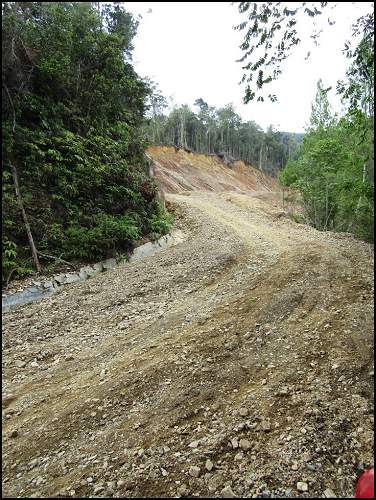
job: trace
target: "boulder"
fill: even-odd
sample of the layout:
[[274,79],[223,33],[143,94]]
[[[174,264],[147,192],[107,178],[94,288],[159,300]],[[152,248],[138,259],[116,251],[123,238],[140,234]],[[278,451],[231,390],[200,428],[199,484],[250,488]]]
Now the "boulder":
[[102,260],[103,269],[106,270],[115,268],[117,265],[116,259],[114,258],[110,258],[103,261]]
[[69,273],[65,275],[65,283],[74,283],[80,281],[80,279],[79,274],[73,273]]

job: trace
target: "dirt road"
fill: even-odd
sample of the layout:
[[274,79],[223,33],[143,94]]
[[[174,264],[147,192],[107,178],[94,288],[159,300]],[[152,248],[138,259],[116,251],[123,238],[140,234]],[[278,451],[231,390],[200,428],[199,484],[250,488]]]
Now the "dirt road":
[[310,497],[352,496],[357,473],[373,462],[373,265],[373,246],[348,236],[319,232],[285,218],[280,208],[259,198],[231,193],[214,194],[195,192],[167,197],[177,212],[176,224],[186,236],[183,242],[152,257],[101,274],[84,283],[70,284],[50,298],[3,315],[3,496],[8,497],[26,496],[107,497],[183,496]]

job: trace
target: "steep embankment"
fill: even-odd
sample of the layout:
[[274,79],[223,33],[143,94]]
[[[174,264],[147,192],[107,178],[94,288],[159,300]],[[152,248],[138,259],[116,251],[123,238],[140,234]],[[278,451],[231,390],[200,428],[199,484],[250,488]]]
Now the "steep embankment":
[[[114,269],[83,283],[71,284],[47,300],[5,314],[3,325],[3,437],[3,496],[140,497],[200,496],[205,497],[352,497],[357,472],[373,463],[373,246],[344,235],[325,234],[276,215],[276,207],[257,197],[236,193],[192,192],[166,195],[177,213],[176,225],[185,232],[185,241],[152,257]],[[185,185],[192,186],[194,176],[190,172]],[[177,157],[170,155],[171,170]],[[184,168],[178,164],[184,180]]]
[[186,191],[207,191],[216,192],[233,191],[247,193],[276,191],[278,185],[277,181],[253,167],[245,164],[241,161],[236,161],[227,167],[218,156],[193,153],[167,146],[153,146],[148,149],[148,153],[154,161],[156,168],[156,178],[165,193],[180,193]]

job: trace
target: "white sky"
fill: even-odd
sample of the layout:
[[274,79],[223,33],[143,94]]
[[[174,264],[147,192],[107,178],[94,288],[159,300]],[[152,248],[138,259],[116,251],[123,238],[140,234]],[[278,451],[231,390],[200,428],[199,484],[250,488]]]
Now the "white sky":
[[[334,109],[340,112],[341,106],[335,93],[336,81],[343,78],[349,62],[342,52],[345,40],[351,38],[351,25],[359,16],[373,8],[373,2],[330,2],[321,16],[316,17],[324,27],[319,47],[314,47],[312,43],[298,46],[295,54],[282,63],[283,72],[277,81],[265,86],[268,92],[277,94],[279,103],[262,103],[253,102],[243,105],[244,86],[239,84],[243,73],[242,64],[235,61],[243,55],[240,46],[244,32],[234,31],[233,27],[245,18],[237,11],[237,5],[225,2],[124,2],[125,9],[136,15],[141,13],[142,17],[134,43],[133,61],[136,71],[143,77],[147,76],[153,79],[166,97],[171,96],[176,104],[187,104],[192,108],[195,100],[200,97],[217,108],[231,102],[244,120],[253,120],[265,129],[272,123],[277,129],[289,132],[303,132],[309,118],[318,80],[322,78],[324,85],[333,87],[329,94],[330,99],[336,103]],[[307,35],[311,34],[312,18],[303,21],[307,27]],[[327,24],[327,16],[337,22],[332,27]],[[311,49],[311,57],[305,62],[307,51]]]

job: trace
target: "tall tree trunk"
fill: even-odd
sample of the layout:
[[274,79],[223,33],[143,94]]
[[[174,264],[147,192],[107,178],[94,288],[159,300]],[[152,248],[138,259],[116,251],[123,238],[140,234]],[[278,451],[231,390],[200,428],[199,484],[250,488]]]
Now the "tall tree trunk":
[[263,157],[263,144],[261,144],[259,155],[259,170],[262,171],[263,171],[263,167],[262,163]]
[[328,218],[328,182],[326,182],[326,191],[325,208],[325,224],[324,228],[325,232],[327,230]]
[[25,211],[22,198],[19,187],[18,176],[16,167],[12,164],[10,164],[14,182],[16,196],[21,211],[27,234],[32,253],[33,260],[37,270],[37,272],[41,272],[41,268],[38,257],[37,251],[34,243],[32,234],[30,229],[30,225]]

